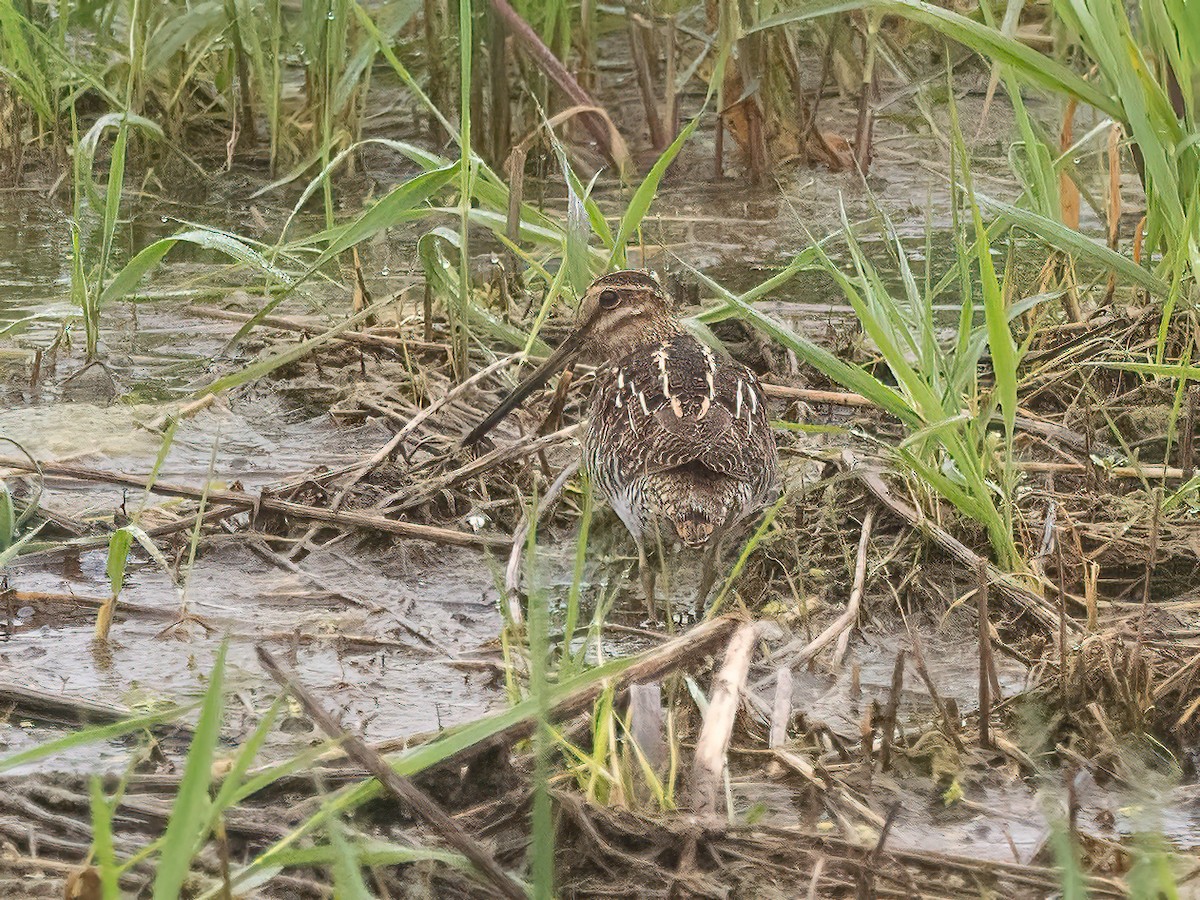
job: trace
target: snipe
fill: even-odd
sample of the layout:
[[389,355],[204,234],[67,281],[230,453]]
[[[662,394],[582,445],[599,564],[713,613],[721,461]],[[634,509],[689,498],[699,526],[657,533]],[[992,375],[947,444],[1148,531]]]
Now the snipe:
[[653,616],[653,571],[646,560],[646,540],[658,522],[669,522],[677,538],[689,547],[706,549],[697,604],[703,604],[712,585],[722,540],[733,527],[759,512],[775,496],[777,476],[777,452],[761,388],[753,372],[687,333],[672,312],[670,301],[654,277],[641,271],[622,271],[603,276],[592,284],[580,303],[574,330],[543,364],[502,401],[496,409],[464,438],[464,445],[476,442],[550,377],[574,359],[598,366],[584,445],[584,464],[597,490],[607,500],[635,539],[646,600]]

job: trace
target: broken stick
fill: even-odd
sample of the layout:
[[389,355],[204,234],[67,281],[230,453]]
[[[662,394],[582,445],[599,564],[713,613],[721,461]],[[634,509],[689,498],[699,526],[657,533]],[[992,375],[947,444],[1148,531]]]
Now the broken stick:
[[256,651],[260,662],[275,681],[292,694],[318,726],[332,739],[339,741],[348,756],[372,774],[394,796],[413,810],[442,835],[448,844],[468,858],[502,896],[514,900],[527,900],[527,891],[505,871],[490,853],[408,778],[396,772],[383,756],[368,746],[360,736],[345,731],[337,721],[298,680],[295,674],[285,669],[265,647],[258,645]]

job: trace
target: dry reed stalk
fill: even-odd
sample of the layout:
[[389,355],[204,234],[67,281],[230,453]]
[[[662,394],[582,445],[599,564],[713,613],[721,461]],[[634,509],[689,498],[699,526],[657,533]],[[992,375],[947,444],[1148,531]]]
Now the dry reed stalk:
[[489,0],[492,11],[503,21],[506,28],[516,41],[522,45],[533,61],[559,89],[563,91],[574,105],[591,107],[601,112],[587,116],[583,119],[588,130],[611,161],[623,172],[631,168],[632,162],[627,146],[609,116],[582,87],[524,19],[520,16],[506,0]]
[[82,698],[73,698],[57,692],[46,692],[27,685],[0,682],[0,705],[9,710],[9,714],[74,725],[89,724],[109,724],[123,721],[135,715],[134,711],[128,708],[96,702]]
[[758,636],[758,625],[747,621],[739,627],[730,641],[721,667],[714,679],[708,707],[696,746],[690,783],[691,807],[694,813],[705,818],[716,817],[724,793],[721,788],[728,749],[742,690],[745,686],[753,653]]
[[846,652],[852,624],[856,621],[861,607],[865,586],[868,547],[876,510],[872,508],[867,511],[863,521],[857,552],[853,586],[846,613],[849,621],[849,626],[838,635],[836,648],[833,657],[833,667],[840,667]]
[[863,52],[862,76],[860,91],[854,142],[854,158],[857,169],[864,178],[869,171],[872,159],[874,115],[873,103],[875,98],[877,77],[876,70],[876,42],[878,38],[879,19],[872,11],[866,15],[866,29],[862,32]]
[[828,404],[837,406],[858,407],[871,407],[875,406],[874,402],[857,393],[796,388],[789,386],[766,383],[759,383],[768,398],[776,399],[799,400],[806,402]]
[[985,565],[979,565],[976,569],[977,584],[976,597],[977,605],[978,627],[979,681],[978,687],[979,707],[979,741],[981,748],[991,749],[990,730],[991,702],[991,673],[992,669],[988,601],[988,573]]
[[1087,631],[1092,634],[1098,630],[1098,584],[1100,572],[1100,564],[1091,560],[1081,560],[1084,573],[1084,584]]
[[661,152],[669,142],[658,105],[648,58],[649,50],[644,28],[635,14],[626,7],[627,28],[631,53],[636,77],[644,108],[652,146],[656,151]]
[[787,741],[787,731],[792,709],[792,688],[793,680],[791,668],[787,666],[780,666],[776,672],[776,688],[773,702],[768,746],[773,749],[781,746]]
[[259,661],[275,681],[298,701],[309,716],[331,739],[338,741],[349,757],[368,771],[399,801],[417,814],[439,833],[448,844],[468,858],[501,896],[515,900],[527,900],[528,895],[524,887],[509,876],[490,853],[472,837],[450,816],[408,778],[396,772],[382,755],[373,749],[359,736],[346,731],[340,724],[300,682],[294,673],[284,668],[262,644],[255,646]]
[[[1161,465],[1140,465],[1136,466],[1115,466],[1101,470],[1111,478],[1147,480],[1159,479],[1175,481],[1185,479],[1184,470],[1180,468]],[[1029,473],[1056,473],[1087,474],[1090,470],[1089,464],[1079,463],[1033,461],[1018,461],[1013,464],[1018,470]]]
[[826,860],[824,856],[819,855],[813,867],[808,894],[808,900],[818,900],[819,896],[818,889],[823,876]]
[[209,393],[199,398],[181,404],[171,413],[166,413],[155,418],[149,425],[150,429],[160,431],[166,427],[170,419],[181,420],[189,419],[201,411],[210,407],[217,400],[217,395]]
[[[245,511],[245,507],[239,504],[213,507],[181,517],[175,521],[144,529],[146,534],[152,538],[164,537],[186,531],[194,527],[198,518],[205,525],[212,524]],[[35,557],[43,559],[107,547],[111,538],[110,532],[96,536],[77,538],[22,554],[22,559],[28,560]],[[122,603],[122,609],[129,609],[128,604]]]
[[638,749],[656,775],[665,772],[669,757],[665,734],[665,724],[661,683],[654,681],[642,684],[631,684],[628,689],[629,696],[628,731]]
[[110,598],[103,603],[98,609],[94,627],[93,640],[98,643],[103,643],[108,641],[112,623],[117,603],[117,595],[113,594]]
[[[1161,486],[1155,488],[1151,495],[1153,506],[1149,539],[1145,561],[1145,569],[1141,608],[1138,619],[1136,639],[1131,655],[1134,665],[1134,672],[1145,673],[1145,678],[1150,679],[1150,664],[1142,659],[1146,649],[1144,635],[1151,597],[1152,578],[1155,567],[1159,541],[1160,515],[1162,507],[1163,495]],[[1142,686],[1135,684],[1135,689]]]
[[[234,512],[248,510],[268,510],[291,518],[345,527],[381,531],[403,537],[457,546],[493,548],[508,547],[508,541],[504,537],[469,533],[448,528],[399,521],[382,516],[354,511],[335,511],[274,498],[265,490],[258,494],[236,490],[203,489],[160,481],[149,484],[147,477],[126,475],[73,464],[46,462],[39,464],[45,477],[116,484],[173,496],[198,499],[207,492],[209,502],[229,505],[233,509],[213,509],[214,518],[221,518]],[[0,469],[32,471],[31,463],[18,458],[0,457]],[[171,523],[170,531],[179,530],[178,523]],[[210,520],[207,510],[204,519]]]
[[668,143],[674,140],[679,131],[679,106],[676,86],[677,52],[677,39],[678,25],[676,15],[667,15],[666,20],[666,36],[665,45],[666,67],[664,78],[665,97],[664,102],[664,114]]

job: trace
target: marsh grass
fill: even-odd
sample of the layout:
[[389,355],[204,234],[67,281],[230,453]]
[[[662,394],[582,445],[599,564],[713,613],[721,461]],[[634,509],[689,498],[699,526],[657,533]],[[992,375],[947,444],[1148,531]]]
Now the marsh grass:
[[[641,230],[669,168],[714,110],[726,111],[726,68],[734,53],[745,74],[791,41],[800,22],[862,4],[756,8],[753,23],[742,20],[743,4],[722,1],[705,101],[634,186],[619,216],[604,214],[546,103],[537,106],[542,138],[567,192],[567,214],[561,217],[539,208],[480,155],[472,110],[480,48],[474,4],[459,0],[457,25],[458,116],[404,64],[396,41],[418,4],[366,7],[352,0],[305,0],[300,5],[242,0],[188,6],[137,1],[88,21],[85,11],[36,22],[9,0],[0,0],[0,68],[38,121],[38,141],[71,125],[74,201],[70,290],[84,320],[89,361],[101,357],[105,308],[136,296],[142,281],[181,243],[221,253],[258,275],[275,294],[234,338],[239,340],[313,279],[339,280],[332,270],[341,257],[399,225],[418,226],[417,258],[451,328],[454,375],[465,378],[472,355],[499,346],[541,354],[543,324],[596,274],[640,260]],[[865,396],[901,423],[901,438],[877,444],[932,516],[943,499],[983,530],[998,565],[1024,574],[1030,549],[1016,507],[1014,436],[1023,348],[1013,338],[1014,322],[1061,291],[1023,297],[1008,267],[998,265],[1006,233],[1020,227],[1056,248],[1099,263],[1165,304],[1154,359],[1107,361],[1099,365],[1177,383],[1169,430],[1175,432],[1186,384],[1200,377],[1188,354],[1177,362],[1164,358],[1165,331],[1177,304],[1190,302],[1197,264],[1195,163],[1190,98],[1181,117],[1149,70],[1166,65],[1189,86],[1194,50],[1175,26],[1167,0],[1143,9],[1142,49],[1110,0],[1055,3],[1099,73],[1092,81],[976,20],[917,0],[872,2],[868,75],[894,52],[878,28],[885,11],[920,21],[1001,61],[1023,143],[1012,159],[1026,192],[1015,206],[993,202],[975,190],[958,121],[951,124],[954,257],[946,273],[932,270],[932,228],[925,230],[925,271],[913,271],[909,248],[882,210],[875,220],[900,281],[887,279],[844,209],[840,234],[811,244],[768,280],[738,295],[698,274],[715,302],[689,323],[708,340],[707,325],[738,317],[844,388]],[[560,640],[553,640],[549,596],[531,569],[527,626],[501,635],[511,708],[444,733],[393,758],[397,772],[420,773],[516,724],[532,723],[533,795],[529,856],[534,896],[553,896],[556,872],[552,790],[570,782],[593,803],[645,812],[674,810],[683,738],[676,717],[704,711],[704,693],[693,678],[666,691],[667,768],[656,771],[637,744],[611,685],[599,695],[584,733],[551,725],[550,706],[573,690],[622,673],[635,660],[602,658],[610,597],[601,596],[584,628],[584,578],[591,556],[593,495],[585,478],[578,494],[581,512]],[[470,875],[470,864],[456,854],[381,840],[358,829],[354,816],[381,788],[367,779],[325,794],[316,810],[282,839],[231,867],[227,881],[196,874],[195,859],[210,840],[225,841],[222,818],[286,776],[309,771],[330,746],[318,745],[266,766],[256,764],[278,721],[282,700],[270,705],[229,761],[220,759],[226,681],[224,645],[211,671],[166,831],[132,855],[118,855],[111,832],[124,793],[92,785],[93,859],[105,897],[118,894],[120,877],[145,863],[154,867],[154,897],[177,897],[186,885],[208,898],[254,889],[280,871],[325,867],[341,896],[369,896],[363,867],[429,862]],[[254,146],[258,118],[267,123],[269,164],[290,167],[267,191],[304,184],[291,215],[273,244],[198,224],[142,247],[121,264],[126,175],[133,148],[145,152],[204,120],[228,137],[229,158]],[[1146,244],[1161,256],[1150,268],[1095,242],[1065,222],[1059,189],[1071,155],[1098,131],[1057,152],[1023,104],[1021,90],[1030,83],[1067,93],[1119,120],[1142,155],[1149,203]],[[833,281],[852,309],[874,355],[868,365],[845,361],[755,306],[792,278],[816,271]],[[362,115],[378,55],[443,133],[445,154],[406,141],[361,137]],[[389,148],[421,169],[358,214],[338,219],[335,179],[367,148]],[[536,314],[517,323],[497,314],[470,262],[486,242],[511,252],[524,291],[545,290]],[[384,309],[386,300],[358,311],[315,336],[197,387],[198,396],[237,388],[314,352]],[[584,58],[596,59],[594,6],[557,3],[522,7],[545,42],[563,57],[582,34]],[[196,711],[178,706],[0,758],[0,772],[94,742],[146,731]],[[107,569],[111,598],[95,628],[104,637],[135,546],[162,557],[135,517],[110,537]],[[29,542],[35,500],[22,510],[0,484],[0,567]],[[782,499],[747,540],[712,610],[733,601],[738,574],[774,532]],[[115,65],[62,65],[70,36],[97,33]],[[1162,853],[1148,844],[1130,881],[1170,897]],[[1065,895],[1081,895],[1084,875],[1068,843],[1057,841]],[[108,106],[80,138],[76,104],[81,91],[95,92]],[[281,95],[294,65],[304,72],[304,108],[286,109]],[[319,197],[324,226],[311,235],[292,234],[302,211]],[[949,329],[934,316],[935,301],[947,293],[959,301],[960,315]],[[1196,477],[1166,497],[1163,509],[1181,506],[1195,493]],[[763,34],[780,26],[793,28],[786,42],[773,36],[765,58]],[[834,260],[829,241],[843,240],[850,266]],[[1102,42],[1135,43],[1127,61]],[[200,539],[199,519],[187,545],[189,569]],[[102,186],[93,179],[105,148],[108,174]],[[152,474],[156,476],[175,432],[171,426]],[[785,92],[774,82],[768,102],[779,103]],[[194,106],[202,93],[213,99],[202,113]],[[536,560],[536,527],[525,559]]]

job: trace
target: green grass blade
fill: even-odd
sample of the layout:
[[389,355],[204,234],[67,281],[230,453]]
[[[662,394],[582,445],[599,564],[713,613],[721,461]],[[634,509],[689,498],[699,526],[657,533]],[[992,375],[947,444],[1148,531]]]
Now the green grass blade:
[[1113,362],[1099,362],[1086,364],[1096,367],[1134,372],[1162,378],[1181,379],[1200,381],[1200,366],[1193,365],[1161,363]]
[[860,3],[819,1],[800,4],[798,8],[770,17],[749,29],[749,33],[809,20],[834,13],[871,7],[921,23],[974,50],[1012,66],[1027,78],[1053,90],[1069,94],[1117,119],[1123,118],[1123,110],[1117,101],[1060,63],[976,20],[920,0],[864,0]]
[[[381,841],[366,841],[357,848],[357,858],[361,864],[371,866],[396,866],[431,861],[453,866],[466,872],[474,872],[473,867],[469,860],[459,854],[431,848],[412,848]],[[279,852],[276,857],[276,863],[283,867],[329,866],[334,864],[337,850],[328,844]]]
[[745,303],[704,274],[693,270],[700,280],[721,295],[725,304],[734,310],[737,316],[794,352],[799,359],[813,366],[846,389],[862,394],[881,408],[890,412],[908,424],[920,427],[921,418],[895,389],[881,382],[862,369],[845,362],[819,345]]
[[207,836],[211,805],[209,794],[212,772],[212,763],[220,732],[224,709],[224,667],[227,644],[223,643],[217,655],[187,758],[183,775],[164,837],[162,850],[158,863],[152,894],[154,900],[176,900],[180,897],[196,851]]
[[328,830],[333,857],[332,861],[334,896],[342,900],[374,900],[363,878],[355,849],[346,839],[342,832],[344,825],[337,819],[331,821]]
[[102,236],[102,244],[97,283],[103,285],[105,281],[115,233],[123,188],[125,172],[125,159],[128,136],[128,125],[123,119],[119,126],[116,140],[112,152],[103,213]]
[[110,584],[111,592],[115,598],[122,591],[128,557],[134,538],[133,532],[127,528],[122,528],[113,533],[110,539],[105,571]]
[[119,722],[85,728],[37,746],[23,750],[0,759],[0,774],[42,761],[58,754],[99,742],[115,739],[134,732],[154,727],[180,718],[191,710],[193,706],[174,706],[165,710],[123,720]]
[[210,827],[214,826],[217,817],[234,802],[240,791],[244,786],[244,779],[251,765],[268,738],[280,710],[286,703],[285,698],[279,698],[268,710],[251,735],[239,748],[232,766],[225,776],[213,802],[213,815]]
[[93,843],[93,860],[99,872],[102,900],[120,900],[119,878],[119,870],[116,862],[112,826],[113,809],[105,796],[100,779],[94,775],[90,780],[90,803],[92,819]]
[[404,221],[410,221],[424,214],[418,207],[452,181],[459,172],[460,163],[456,163],[416,176],[391,191],[369,209],[348,224],[319,234],[302,242],[304,246],[324,241],[329,243],[299,281],[304,280],[342,252],[386,229]]
[[1008,224],[1019,227],[1063,251],[1088,260],[1114,271],[1149,291],[1153,296],[1164,297],[1169,293],[1169,286],[1157,276],[1099,242],[1054,220],[1031,210],[1024,209],[991,198],[976,191],[973,196],[981,206],[994,211]]
[[220,377],[208,385],[194,392],[193,396],[198,398],[210,393],[216,393],[233,388],[265,376],[282,366],[304,357],[319,347],[328,343],[343,332],[369,319],[392,302],[391,298],[386,298],[364,309],[324,332],[293,347],[256,362],[239,371]]
[[154,242],[139,252],[118,272],[100,295],[100,305],[122,299],[130,294],[144,276],[160,262],[170,250],[180,243],[188,243],[204,249],[218,251],[237,261],[257,268],[270,277],[289,284],[293,281],[288,274],[271,263],[260,253],[244,241],[218,229],[196,228]]

